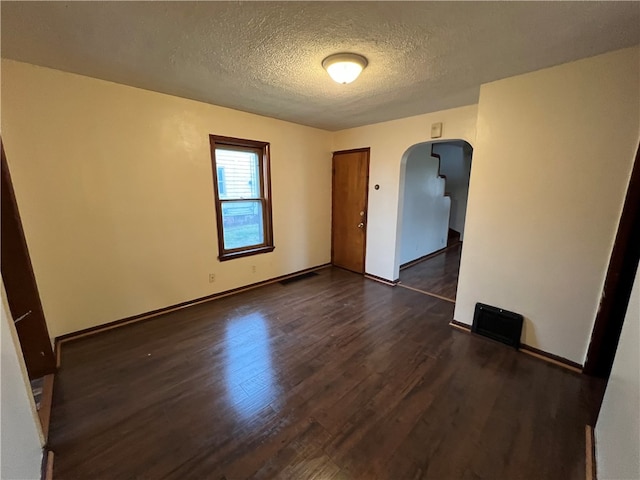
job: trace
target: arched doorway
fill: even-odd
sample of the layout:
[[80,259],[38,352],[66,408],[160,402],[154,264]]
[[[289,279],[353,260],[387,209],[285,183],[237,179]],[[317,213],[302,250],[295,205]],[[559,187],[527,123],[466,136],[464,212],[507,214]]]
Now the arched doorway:
[[402,158],[399,192],[399,210],[397,239],[397,254],[399,270],[399,286],[414,290],[455,303],[458,275],[462,250],[473,149],[468,142],[461,140],[450,140],[439,142],[425,142],[410,147]]

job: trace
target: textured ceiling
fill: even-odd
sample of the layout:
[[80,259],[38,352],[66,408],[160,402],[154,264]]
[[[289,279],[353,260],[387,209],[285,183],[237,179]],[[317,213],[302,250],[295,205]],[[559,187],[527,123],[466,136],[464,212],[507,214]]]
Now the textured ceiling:
[[[1,52],[4,57],[331,130],[346,128],[476,103],[482,83],[640,43],[640,2],[167,2],[2,2],[1,6]],[[334,83],[320,65],[327,55],[350,50],[368,57],[369,65],[358,80],[346,86]]]

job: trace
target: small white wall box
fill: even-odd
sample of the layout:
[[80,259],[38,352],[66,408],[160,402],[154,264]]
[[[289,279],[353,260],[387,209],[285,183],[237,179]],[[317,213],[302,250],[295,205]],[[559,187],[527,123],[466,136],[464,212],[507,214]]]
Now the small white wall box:
[[442,122],[438,122],[431,125],[431,138],[440,138],[442,135]]

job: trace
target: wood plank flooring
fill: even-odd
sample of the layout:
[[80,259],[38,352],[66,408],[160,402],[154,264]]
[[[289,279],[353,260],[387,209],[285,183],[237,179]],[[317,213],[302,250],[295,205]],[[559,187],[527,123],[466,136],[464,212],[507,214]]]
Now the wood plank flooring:
[[433,257],[400,271],[400,283],[409,287],[438,295],[455,301],[457,288],[458,277],[462,247],[462,243],[457,243],[439,254]]
[[274,284],[63,344],[61,369],[56,377],[49,447],[55,452],[54,479],[266,479],[585,479],[585,428],[603,391],[598,381],[543,362],[493,342],[449,328],[454,304],[404,289],[386,286],[343,270],[330,268],[311,278],[285,286]]

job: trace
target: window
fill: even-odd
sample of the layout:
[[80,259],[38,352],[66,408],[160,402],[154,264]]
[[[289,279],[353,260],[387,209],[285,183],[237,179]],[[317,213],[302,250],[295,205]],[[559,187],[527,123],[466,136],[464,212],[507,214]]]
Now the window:
[[270,252],[274,249],[272,232],[269,143],[211,135],[210,139],[214,179],[214,188],[219,250],[219,260],[223,261],[238,257]]

